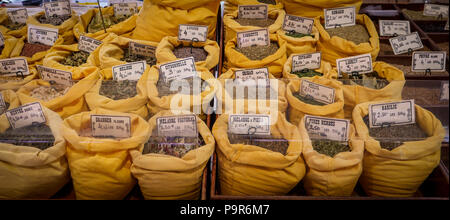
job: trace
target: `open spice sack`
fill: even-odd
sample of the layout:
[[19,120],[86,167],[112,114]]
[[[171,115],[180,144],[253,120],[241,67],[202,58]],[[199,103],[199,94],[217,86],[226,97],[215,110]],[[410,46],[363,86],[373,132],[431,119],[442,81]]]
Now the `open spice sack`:
[[13,22],[10,18],[8,14],[8,9],[6,8],[0,8],[0,32],[4,35],[8,35],[13,36],[17,38],[19,38],[27,34],[27,30],[26,21],[25,23],[21,23]]
[[237,10],[239,5],[250,5],[267,4],[269,9],[283,9],[283,4],[282,0],[225,0],[224,3],[224,15],[233,13]]
[[229,41],[236,37],[237,32],[241,32],[246,31],[255,30],[263,28],[268,28],[270,34],[276,34],[276,32],[282,28],[285,15],[284,10],[280,9],[270,9],[267,11],[268,15],[267,19],[259,19],[243,18],[239,18],[239,13],[237,9],[233,13],[224,15],[223,19],[225,39],[224,42],[225,44]]
[[[150,138],[143,149],[135,150],[130,151],[133,163],[131,169],[133,176],[137,178],[139,183],[140,189],[145,199],[158,199],[167,200],[172,199],[195,200],[199,199],[202,186],[202,175],[208,161],[214,152],[215,142],[214,138],[206,124],[198,117],[187,111],[176,111],[166,110],[158,113],[149,120],[150,127],[149,132],[151,134]],[[171,125],[179,126],[180,129],[168,129],[159,126],[169,126]]]
[[96,79],[98,79],[98,70],[94,70],[90,76],[78,81],[74,81],[71,83],[63,84],[46,81],[41,79],[32,80],[32,81],[22,86],[17,92],[20,102],[24,104],[35,102],[39,102],[44,106],[59,114],[63,119],[83,111],[88,111],[88,107],[84,97],[84,94],[96,83]]
[[287,14],[305,17],[315,18],[315,17],[323,15],[324,9],[330,8],[349,7],[354,6],[357,13],[358,13],[361,6],[363,2],[362,0],[335,0],[331,1],[327,0],[282,0]]
[[271,41],[269,46],[252,46],[241,48],[237,48],[237,38],[234,38],[227,43],[225,48],[225,52],[226,60],[224,63],[224,72],[228,71],[229,68],[257,68],[268,67],[271,74],[277,78],[280,78],[282,75],[283,66],[287,59],[286,52],[286,42],[277,35],[273,34],[269,36]]
[[15,76],[0,76],[0,91],[7,90],[12,90],[16,91],[17,90],[23,85],[38,77],[38,72],[35,65],[28,65],[28,75],[25,74],[27,73],[18,73],[17,72]]
[[339,27],[327,29],[324,28],[324,16],[316,17],[314,23],[320,34],[320,38],[317,44],[317,51],[321,51],[322,53],[323,60],[331,63],[331,65],[336,66],[336,60],[342,58],[370,53],[373,60],[375,60],[380,50],[380,45],[378,33],[371,19],[366,14],[356,14],[356,24],[352,26]]
[[[212,131],[218,145],[217,151],[218,157],[218,176],[220,183],[220,190],[223,195],[251,196],[266,195],[285,195],[297,185],[303,177],[305,173],[305,165],[301,156],[302,152],[302,144],[301,137],[296,126],[289,123],[285,118],[282,113],[278,113],[278,118],[267,118],[269,115],[231,115],[223,114],[216,120]],[[252,123],[247,123],[248,126],[239,126],[247,120],[252,121],[254,120],[263,122],[271,121],[269,127],[265,123],[260,127],[253,127]],[[230,120],[232,124],[230,129]]]
[[16,44],[19,40],[19,39],[9,35],[3,35],[4,39],[4,45],[0,46],[0,59],[5,59],[10,58],[10,56],[12,52],[16,45]]
[[[310,116],[309,115],[302,118],[298,126],[303,142],[303,155],[307,167],[307,171],[305,176],[303,182],[307,195],[316,196],[351,196],[360,176],[362,172],[362,163],[364,151],[364,141],[356,136],[356,132],[354,126],[347,120]],[[334,131],[339,132],[346,132],[347,140],[334,136]],[[319,129],[313,128],[318,125],[313,122],[316,122],[321,125]],[[326,129],[330,130],[324,134],[319,134]],[[341,131],[342,126],[346,128],[345,131]]]
[[[65,156],[66,150],[66,143],[61,133],[62,120],[57,113],[35,103],[31,111],[36,111],[39,107],[41,110],[35,117],[31,116],[26,122],[15,120],[15,129],[12,128],[5,114],[0,115],[0,199],[48,199],[60,190],[63,186],[67,184],[70,178],[68,166]],[[31,124],[31,121],[35,122],[36,118],[44,119],[45,123],[35,123]],[[19,127],[18,124],[27,123],[24,127]],[[19,116],[17,111],[12,114]]]
[[63,39],[65,44],[74,44],[74,37],[73,30],[74,26],[78,23],[79,17],[73,9],[71,15],[51,16],[46,17],[45,11],[40,12],[32,16],[29,16],[27,20],[27,24],[42,26],[50,28],[58,29],[58,33]]
[[184,58],[190,57],[194,57],[195,65],[200,67],[204,67],[210,70],[217,66],[219,62],[220,50],[219,46],[216,41],[211,40],[207,39],[206,42],[201,42],[181,41],[176,37],[167,36],[162,39],[158,46],[156,50],[156,57],[159,64],[173,61]]
[[214,0],[198,0],[194,1],[186,0],[179,0],[175,1],[171,0],[144,0],[143,7],[136,20],[136,27],[131,38],[136,39],[159,42],[166,36],[178,36],[179,24],[191,24],[208,26],[208,39],[214,40],[216,36],[216,27],[218,10],[220,5],[220,1]]
[[[406,197],[413,196],[424,181],[440,163],[441,149],[441,144],[445,136],[445,131],[440,121],[429,111],[417,105],[412,108],[408,107],[408,111],[415,111],[415,124],[397,125],[392,124],[387,126],[375,127],[370,126],[372,122],[369,118],[371,104],[381,106],[377,104],[396,102],[391,100],[385,101],[368,102],[357,105],[353,112],[353,119],[358,135],[365,140],[365,152],[363,162],[363,171],[360,180],[363,190],[370,196],[393,197]],[[397,109],[403,109],[400,103],[396,103]],[[384,121],[382,118],[376,121]],[[406,115],[409,115],[414,112],[410,112]],[[376,114],[378,112],[371,110]]]
[[313,26],[310,34],[301,34],[299,33],[286,31],[282,29],[278,30],[277,33],[282,39],[286,41],[287,55],[288,57],[292,54],[307,53],[311,53],[316,52],[316,45],[319,40],[320,36],[319,32],[317,28]]
[[[23,36],[17,41],[16,45],[12,51],[10,55],[10,57],[16,57],[20,56],[26,58],[29,65],[34,64],[42,64],[42,61],[52,46],[46,45],[39,43],[30,43],[28,42],[28,38],[27,36]],[[57,39],[54,43],[53,45],[60,45],[64,43],[64,40],[60,34]]]
[[[131,159],[129,152],[134,149],[142,148],[144,144],[148,139],[150,135],[149,124],[141,117],[134,114],[122,113],[100,109],[96,109],[89,112],[83,112],[72,116],[64,120],[62,127],[62,133],[67,142],[67,158],[69,165],[75,193],[77,199],[100,199],[104,200],[113,199],[123,199],[132,189],[137,182],[132,176],[130,169],[131,165]],[[119,130],[106,129],[112,125],[120,126],[123,130]],[[128,131],[129,137],[121,136],[121,132]],[[93,122],[90,118],[94,118]],[[107,136],[103,136],[104,132]]]
[[[333,79],[337,78],[337,72],[333,71],[332,72],[332,68],[331,64],[325,61],[321,60],[320,63],[320,67],[316,69],[309,69],[306,64],[304,65],[295,63],[293,69],[293,57],[298,56],[307,56],[307,54],[291,54],[288,58],[284,65],[283,70],[283,78],[292,79],[298,79],[304,77],[309,77],[320,76],[329,79]],[[294,69],[295,71],[292,70]]]
[[332,79],[327,79],[316,76],[312,77],[307,77],[299,79],[291,79],[286,89],[286,98],[289,104],[288,113],[289,122],[293,124],[298,124],[305,114],[310,115],[325,117],[340,118],[344,118],[344,95],[342,87],[342,83]]

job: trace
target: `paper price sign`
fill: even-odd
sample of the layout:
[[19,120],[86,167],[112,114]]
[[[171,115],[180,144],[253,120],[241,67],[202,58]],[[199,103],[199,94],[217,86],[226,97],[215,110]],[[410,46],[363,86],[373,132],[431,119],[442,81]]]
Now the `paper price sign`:
[[194,58],[193,57],[189,57],[189,58],[182,59],[175,61],[163,64],[160,67],[160,76],[164,77],[165,82],[169,82],[176,79],[182,79],[196,76],[197,74]]
[[158,136],[163,137],[198,137],[197,123],[197,119],[195,115],[181,115],[177,116],[159,117],[156,120],[158,132]]
[[134,54],[146,57],[154,57],[155,55],[156,47],[148,45],[138,43],[131,41],[129,44],[129,49],[132,55],[133,54]]
[[67,71],[64,71],[47,67],[41,66],[42,65],[37,65],[37,69],[40,74],[41,78],[42,79],[46,81],[53,82],[54,82],[61,85],[72,86],[73,84],[72,77],[72,73]]
[[431,71],[436,72],[442,72],[446,71],[446,52],[444,51],[418,51],[413,53],[412,58],[412,65],[411,67],[413,72],[430,72],[431,74]]
[[258,135],[270,135],[270,115],[256,114],[257,115],[243,114],[230,114],[228,121],[228,131],[233,134]]
[[115,138],[127,138],[131,137],[131,118],[128,116],[122,116],[100,115],[91,115],[91,123],[92,135],[93,137],[110,138],[110,137]]
[[46,16],[48,17],[59,16],[71,15],[71,10],[70,1],[59,1],[55,2],[47,2],[43,3],[44,8]]
[[82,35],[80,38],[78,45],[78,49],[81,51],[85,51],[86,52],[91,53],[99,46],[104,42],[88,37]]
[[321,65],[321,52],[316,52],[318,53],[299,54],[292,57],[292,72],[296,72],[301,71],[305,69],[313,70],[314,69],[319,69]]
[[138,7],[136,2],[132,2],[134,3],[117,3],[113,4],[114,11],[114,15],[116,16],[120,16],[124,15],[129,16],[138,13]]
[[325,29],[334,28],[339,27],[352,26],[356,24],[355,7],[341,7],[343,8],[324,9],[325,21]]
[[286,15],[284,19],[283,28],[283,30],[289,32],[289,31],[293,31],[297,33],[308,34],[312,33],[312,28],[314,24],[314,19],[290,15]]
[[305,118],[305,127],[308,132],[310,139],[324,139],[338,141],[348,141],[349,134],[350,120],[330,118],[313,116],[309,115],[305,115],[304,120]]
[[178,38],[179,40],[184,41],[203,42],[205,42],[207,39],[208,30],[208,26],[194,25],[185,25],[181,24],[180,26],[179,24]]
[[144,61],[136,61],[138,62],[134,62],[121,65],[114,66],[112,67],[113,75],[113,79],[116,80],[136,80],[136,81],[140,79],[146,68],[146,62]]
[[352,74],[354,73],[361,74],[368,73],[373,71],[371,54],[364,54],[362,55],[361,55],[350,57],[339,59],[336,60],[338,72],[339,76],[342,76],[342,73]]
[[239,32],[237,34],[237,44],[238,48],[242,48],[252,46],[258,46],[256,45],[266,46],[270,45],[270,41],[268,29],[260,29],[258,30]]
[[409,52],[423,48],[423,45],[419,35],[417,32],[414,32],[408,35],[404,35],[388,39],[393,49],[395,55],[397,55]]
[[25,8],[21,8],[23,9],[20,9],[12,11],[8,11],[7,13],[12,23],[25,24],[28,18],[28,14],[26,9]]
[[0,93],[0,115],[2,115],[7,109],[6,103],[5,103],[3,95]]
[[27,104],[17,108],[6,111],[6,116],[12,128],[15,129],[28,126],[35,124],[39,124],[46,123],[46,118],[43,112],[41,104],[39,102],[35,102],[33,103]]
[[4,77],[11,76],[25,76],[30,75],[27,60],[24,58],[11,58],[9,59],[1,59],[0,62],[0,76],[6,76]]
[[269,72],[268,68],[259,68],[257,69],[248,69],[236,70],[235,73],[235,79],[245,85],[249,84],[251,85],[255,85],[255,83],[259,85],[260,82],[264,82],[262,86],[266,86],[270,84],[269,79]]
[[58,37],[58,29],[44,27],[42,26],[37,26],[28,24],[28,42],[31,43],[40,43],[45,45],[52,46],[56,41]]
[[301,82],[300,93],[303,96],[308,96],[319,102],[326,104],[330,104],[334,103],[335,99],[335,89],[330,87],[329,87],[306,80],[302,80]]
[[441,84],[441,88],[440,101],[449,101],[449,82],[447,81],[442,81]]
[[0,46],[4,46],[4,38],[2,33],[0,31]]
[[394,36],[407,35],[411,33],[410,24],[410,22],[405,20],[379,20],[379,26],[380,36]]
[[268,5],[262,4],[260,5],[239,5],[238,8],[238,18],[247,19],[267,19],[268,17]]
[[404,101],[374,104],[369,105],[369,123],[371,128],[387,126],[414,124],[415,122],[415,111],[414,100],[404,100]]
[[449,6],[447,5],[429,4],[425,4],[424,7],[423,15],[428,16],[437,16],[448,17],[448,12]]

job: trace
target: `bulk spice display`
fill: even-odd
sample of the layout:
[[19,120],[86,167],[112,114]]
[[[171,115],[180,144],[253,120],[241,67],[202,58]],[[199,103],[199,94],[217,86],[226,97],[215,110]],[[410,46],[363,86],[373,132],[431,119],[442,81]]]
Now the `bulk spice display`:
[[124,55],[121,59],[121,61],[130,62],[134,62],[138,61],[145,60],[148,65],[152,66],[156,64],[156,58],[153,56],[144,56],[136,54],[131,53],[131,51],[127,48],[125,48],[124,51]]
[[154,129],[151,136],[149,140],[144,146],[143,154],[153,153],[157,154],[161,154],[173,156],[181,158],[187,153],[192,150],[194,150],[201,146],[206,145],[201,135],[198,135],[198,137],[182,137],[174,136],[166,137],[158,136],[156,128]]
[[376,71],[364,74],[351,75],[346,73],[342,73],[342,77],[339,78],[343,81],[344,85],[360,85],[368,88],[375,89],[381,89],[388,85],[390,83],[384,78],[380,77],[378,73]]
[[70,87],[63,85],[57,84],[53,84],[55,85],[45,86],[41,86],[37,87],[30,92],[30,96],[37,99],[44,101],[48,101],[58,97],[62,96],[67,93],[70,88]]
[[90,54],[88,52],[82,51],[75,51],[77,52],[73,52],[67,57],[63,60],[62,59],[61,64],[75,67],[80,66],[86,62]]
[[12,127],[8,128],[5,132],[0,133],[0,142],[14,145],[34,147],[39,149],[44,150],[52,146],[55,140],[50,127],[45,124],[35,124],[37,125],[32,125],[24,127],[13,129]]
[[47,45],[36,43],[31,43],[25,42],[23,46],[23,48],[20,54],[20,56],[31,57],[35,54],[39,52],[41,52],[49,50],[52,47]]
[[100,95],[105,96],[111,99],[116,100],[126,99],[128,98],[135,97],[137,94],[137,89],[136,89],[138,81],[134,80],[103,80],[99,91]]
[[240,48],[234,48],[235,50],[244,55],[249,59],[252,60],[261,60],[271,55],[276,53],[278,51],[279,47],[277,42],[272,42],[267,46],[259,45],[246,47]]
[[339,27],[328,29],[327,30],[328,34],[329,33],[330,37],[336,36],[353,42],[358,45],[359,44],[369,42],[369,38],[370,38],[369,34],[365,26],[359,24],[355,24],[357,25],[343,27]]

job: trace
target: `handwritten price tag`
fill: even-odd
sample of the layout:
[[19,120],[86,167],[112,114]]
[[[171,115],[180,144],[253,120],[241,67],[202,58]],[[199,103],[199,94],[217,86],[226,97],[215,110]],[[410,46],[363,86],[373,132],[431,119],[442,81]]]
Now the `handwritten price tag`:
[[58,37],[58,29],[44,27],[42,26],[37,26],[29,24],[28,27],[28,42],[31,43],[40,43],[45,45],[52,46],[56,41]]
[[349,134],[350,120],[321,117],[313,116],[309,115],[305,115],[304,120],[305,118],[305,126],[311,139],[324,139],[328,140],[341,141],[345,142],[348,141]]
[[341,7],[343,8],[324,9],[325,21],[325,29],[334,28],[339,27],[352,26],[356,24],[355,7]]
[[415,123],[415,111],[414,100],[404,100],[404,101],[384,103],[378,104],[373,104],[369,105],[369,117],[370,127],[372,128],[386,126],[413,124]]
[[248,69],[236,70],[235,73],[235,78],[240,84],[245,85],[256,85],[256,84],[260,85],[265,86],[269,85],[270,81],[269,80],[269,72],[268,68],[260,68],[256,69]]
[[228,122],[228,131],[233,134],[240,134],[261,135],[270,135],[270,115],[258,114],[254,115],[246,114],[230,114]]
[[335,99],[335,89],[330,87],[329,87],[306,80],[302,80],[301,82],[300,93],[303,96],[309,96],[313,98],[315,100],[322,103],[326,104],[330,104],[334,103]]
[[208,28],[208,26],[194,25],[186,25],[180,24],[179,27],[178,35],[178,39],[182,41],[187,41],[204,42],[207,40]]
[[158,117],[156,120],[158,132],[158,136],[163,137],[197,137],[198,135],[197,123],[197,119],[195,115],[179,115],[177,116]]
[[12,23],[25,24],[28,18],[28,14],[26,9],[25,8],[21,8],[23,9],[20,9],[12,11],[8,11],[7,13]]
[[100,115],[91,115],[91,122],[92,136],[94,137],[107,138],[111,137],[116,138],[127,138],[131,137],[131,118],[128,116],[122,116]]
[[268,17],[268,5],[262,4],[260,5],[239,5],[238,8],[238,18],[247,19],[267,19]]
[[414,32],[408,35],[404,35],[392,38],[389,39],[391,46],[393,49],[395,55],[397,55],[409,52],[423,48],[423,45],[419,35],[417,32]]
[[113,4],[114,11],[114,15],[116,16],[120,16],[124,15],[129,16],[138,13],[138,9],[137,2],[132,2],[134,3],[117,3]]
[[339,59],[336,60],[338,72],[339,76],[342,76],[342,72],[349,74],[351,74],[355,73],[360,74],[369,73],[373,71],[372,60],[371,54],[364,54],[362,55],[361,55],[350,57]]
[[242,48],[252,46],[258,46],[256,45],[266,46],[270,45],[270,41],[268,29],[260,29],[258,30],[239,32],[237,34],[237,44],[238,48]]
[[316,52],[318,53],[299,54],[292,57],[292,72],[296,72],[301,71],[305,69],[313,70],[314,69],[319,69],[321,65],[321,52]]
[[46,81],[53,82],[54,82],[61,85],[72,86],[73,84],[72,77],[72,73],[67,71],[64,71],[47,67],[41,66],[42,65],[37,65],[37,69],[40,74],[41,78],[42,79]]
[[61,0],[62,1],[52,2],[44,2],[43,4],[46,16],[48,17],[59,16],[71,15],[71,9],[70,2],[69,0],[65,1]]
[[412,65],[411,67],[413,72],[424,72],[429,71],[438,72],[442,72],[446,71],[446,52],[444,51],[418,51],[413,53],[412,58]]
[[381,36],[394,36],[407,35],[411,33],[410,24],[410,22],[405,20],[379,20],[380,37]]
[[176,79],[182,79],[196,76],[197,74],[194,58],[193,57],[189,57],[189,58],[182,59],[175,61],[163,64],[160,67],[160,76],[164,77],[165,82],[169,82]]
[[9,110],[6,112],[6,116],[12,128],[15,129],[23,127],[26,127],[38,123],[36,124],[46,123],[46,118],[43,112],[41,104],[39,102],[35,102],[33,103],[27,104],[17,108]]
[[88,37],[82,35],[80,38],[78,45],[78,49],[81,51],[85,51],[86,52],[91,53],[99,46],[104,42]]
[[8,59],[1,59],[0,62],[0,76],[25,76],[30,75],[30,72],[29,72],[27,60],[24,58],[12,58]]
[[138,62],[126,63],[128,64],[117,65],[112,67],[113,75],[113,79],[116,80],[136,80],[136,81],[140,79],[146,68],[146,64],[145,61],[136,61]]
[[295,16],[286,14],[283,25],[283,30],[286,31],[293,31],[297,33],[308,34],[312,33],[312,28],[314,24],[314,19],[310,18]]
[[132,55],[133,54],[134,54],[146,57],[154,57],[155,55],[156,47],[148,45],[142,44],[136,42],[130,41],[129,45],[129,49]]

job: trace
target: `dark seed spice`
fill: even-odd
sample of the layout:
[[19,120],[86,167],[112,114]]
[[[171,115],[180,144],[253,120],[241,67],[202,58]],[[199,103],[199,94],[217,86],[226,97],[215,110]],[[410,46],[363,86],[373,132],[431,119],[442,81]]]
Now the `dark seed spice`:
[[390,83],[385,78],[381,78],[375,70],[374,72],[363,74],[361,74],[357,76],[350,75],[345,73],[342,73],[342,77],[339,78],[343,81],[344,85],[360,85],[368,88],[375,89],[381,89],[388,85]]
[[1,115],[7,111],[9,109],[10,103],[6,102],[5,102],[6,107],[4,108],[0,108],[0,115]]
[[[189,88],[178,88],[178,90],[172,91],[170,90],[171,84],[176,81],[174,80],[173,80],[169,82],[165,82],[163,78],[160,77],[160,78],[157,83],[158,94],[160,97],[180,93],[180,94],[189,95],[198,95],[198,93],[194,93],[193,87],[194,83],[194,79],[193,77],[182,79],[187,81],[189,85]],[[198,77],[194,78],[197,79],[201,79],[201,92],[202,92],[206,89],[207,85],[204,80]],[[184,92],[186,91],[190,91],[188,93]]]
[[38,21],[42,24],[50,24],[55,26],[59,26],[60,25],[65,21],[71,18],[71,15],[58,16],[54,16],[48,17],[44,15],[38,17]]
[[99,94],[107,97],[114,100],[119,100],[134,97],[137,95],[137,91],[136,87],[138,81],[128,80],[119,80],[121,81],[113,80],[103,80],[102,83]]
[[31,44],[27,42],[25,42],[22,50],[20,56],[31,57],[35,54],[39,52],[50,50],[51,46],[40,44]]
[[278,51],[279,47],[277,43],[275,42],[271,42],[269,46],[252,46],[241,48],[233,48],[237,51],[241,53],[251,60],[261,60],[269,56],[274,54]]
[[305,69],[305,70],[293,72],[291,73],[296,75],[300,78],[305,77],[307,77],[322,76],[323,74],[318,72],[314,70]]
[[180,59],[190,57],[194,57],[195,62],[204,61],[205,61],[208,55],[207,51],[202,48],[194,47],[190,47],[178,46],[180,47],[176,47],[173,52],[176,57]]
[[24,146],[35,147],[39,149],[44,150],[54,145],[55,139],[49,126],[45,124],[39,124],[37,125],[33,125],[16,129],[9,128],[4,132],[0,134],[0,142],[5,143],[16,145]]
[[276,20],[274,19],[269,18],[265,19],[257,19],[239,18],[233,19],[242,26],[251,26],[264,27],[268,27],[273,24],[274,24]]
[[301,101],[305,103],[313,105],[322,106],[326,105],[326,104],[319,102],[315,100],[311,97],[305,96],[303,96],[298,93],[293,95],[295,96],[293,97],[295,97]]
[[326,30],[330,36],[330,38],[334,36],[336,36],[347,40],[352,41],[356,44],[364,43],[369,42],[370,36],[367,30],[363,25],[357,24],[353,26],[339,27],[335,28],[327,29]]
[[190,151],[198,148],[206,144],[205,143],[201,135],[198,135],[198,138],[190,137],[158,137],[156,128],[154,129],[151,136],[149,140],[144,146],[143,154],[147,154],[151,153],[168,155],[177,157],[181,158]]
[[365,123],[369,130],[369,135],[376,140],[380,142],[381,148],[386,149],[390,151],[400,146],[405,142],[414,141],[418,141],[426,139],[428,136],[419,126],[416,122],[416,124],[394,126],[375,128],[370,128],[369,123],[369,118],[367,114],[363,119]]
[[286,155],[289,144],[288,140],[281,138],[276,138],[270,135],[246,135],[230,134],[229,132],[228,137],[229,135],[229,140],[231,144],[236,144],[251,145],[261,147],[272,151],[282,153],[280,154]]
[[312,145],[314,150],[321,154],[327,155],[331,157],[333,157],[339,153],[344,152],[351,152],[350,148],[346,142],[335,141],[331,140],[319,139],[314,139],[316,140],[312,140]]
[[90,54],[88,52],[82,51],[75,51],[77,52],[73,52],[60,63],[64,65],[72,66],[77,67],[75,66],[80,66],[86,62]]
[[143,56],[135,54],[131,54],[130,50],[127,48],[126,48],[122,50],[124,50],[124,55],[121,59],[121,61],[130,62],[135,62],[145,60],[148,65],[152,66],[156,64],[156,59],[155,57],[147,56]]

